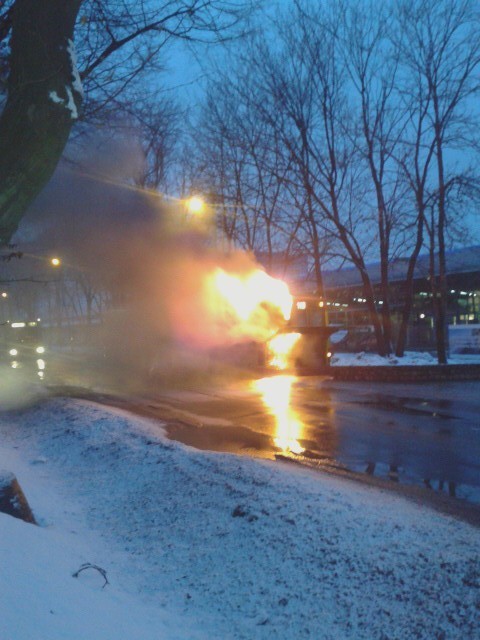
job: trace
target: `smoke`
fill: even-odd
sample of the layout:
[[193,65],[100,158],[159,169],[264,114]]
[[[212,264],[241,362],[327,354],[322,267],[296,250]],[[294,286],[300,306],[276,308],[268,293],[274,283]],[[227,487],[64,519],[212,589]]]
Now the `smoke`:
[[4,411],[21,408],[34,403],[44,393],[37,383],[33,385],[30,372],[24,372],[13,370],[7,365],[0,364],[0,411]]
[[84,159],[78,166],[63,163],[29,212],[16,238],[21,248],[32,246],[32,251],[44,255],[54,254],[61,257],[64,273],[72,283],[77,282],[94,296],[101,293],[108,299],[99,318],[93,317],[89,334],[81,336],[86,349],[96,361],[92,364],[82,363],[83,370],[107,369],[124,378],[155,369],[171,374],[188,369],[204,369],[210,362],[210,350],[236,343],[266,340],[282,323],[282,316],[274,305],[262,303],[248,319],[240,317],[214,286],[219,270],[228,275],[245,278],[258,266],[252,256],[241,252],[224,255],[212,246],[212,222],[203,225],[189,219],[181,205],[169,203],[158,195],[118,184],[137,172],[140,163],[137,145],[127,140],[112,147],[111,141],[85,165]]
[[[249,254],[236,252],[225,255],[208,248],[182,245],[178,239],[163,251],[161,257],[155,256],[150,272],[153,276],[148,289],[154,295],[146,295],[144,300],[151,300],[152,306],[148,315],[156,319],[164,317],[167,321],[173,340],[197,350],[251,340],[265,341],[282,322],[278,309],[271,305],[264,303],[242,314],[242,301],[247,307],[248,301],[241,300],[246,296],[242,285],[259,266]],[[163,304],[163,310],[158,304]]]

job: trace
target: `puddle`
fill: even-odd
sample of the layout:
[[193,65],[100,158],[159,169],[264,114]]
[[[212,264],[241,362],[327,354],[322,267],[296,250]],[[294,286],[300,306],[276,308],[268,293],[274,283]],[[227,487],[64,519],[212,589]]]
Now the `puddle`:
[[232,453],[264,458],[273,459],[275,454],[275,448],[272,438],[268,435],[256,432],[241,426],[228,426],[230,427],[211,425],[196,426],[180,423],[169,423],[166,428],[167,436],[171,439],[181,442],[186,445],[202,450]]
[[[432,403],[420,399],[413,401],[409,398],[390,398],[385,396],[381,398],[369,400],[354,400],[355,403],[366,407],[371,407],[388,412],[392,411],[408,415],[417,416],[428,416],[445,420],[456,420],[455,414],[445,413],[434,407],[426,408]],[[435,405],[441,406],[447,408],[452,405],[451,401],[436,401]],[[414,406],[419,403],[422,407]]]
[[480,438],[477,403],[471,399],[465,403],[451,399],[441,400],[437,395],[430,399],[415,389],[418,397],[380,393],[381,385],[367,391],[355,387],[325,388],[320,380],[278,375],[253,381],[240,392],[224,388],[222,394],[212,393],[199,402],[198,396],[183,397],[181,402],[175,402],[175,412],[168,421],[167,434],[169,438],[199,449],[231,453],[267,459],[288,458],[310,467],[335,468],[368,475],[402,485],[413,485],[474,503],[480,504]]

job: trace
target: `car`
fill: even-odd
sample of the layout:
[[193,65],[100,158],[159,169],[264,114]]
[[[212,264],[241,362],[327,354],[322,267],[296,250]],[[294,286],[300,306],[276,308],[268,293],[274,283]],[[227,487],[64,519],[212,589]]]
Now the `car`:
[[21,370],[23,374],[33,375],[40,380],[44,380],[46,373],[46,348],[42,339],[42,332],[41,325],[39,320],[31,320],[29,321],[23,321],[7,322],[1,326],[0,343],[1,347],[0,351],[2,364],[6,365],[15,370]]

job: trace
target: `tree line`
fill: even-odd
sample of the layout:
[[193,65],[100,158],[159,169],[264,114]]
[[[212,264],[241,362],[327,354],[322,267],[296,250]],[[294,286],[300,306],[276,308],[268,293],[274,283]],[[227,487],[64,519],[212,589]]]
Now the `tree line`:
[[[430,279],[438,361],[446,363],[446,251],[450,243],[466,234],[463,216],[478,206],[479,91],[480,35],[479,6],[467,0],[394,0],[387,2],[309,2],[295,0],[290,8],[276,15],[263,33],[257,32],[237,47],[225,70],[218,69],[209,83],[197,131],[197,186],[210,192],[222,231],[228,238],[250,250],[289,255],[309,253],[318,294],[324,295],[323,270],[330,260],[353,265],[359,272],[379,354],[403,355],[412,305],[415,266],[420,250],[431,252]],[[399,256],[408,263],[399,329],[392,328],[390,266]],[[366,265],[374,260],[380,263],[380,295],[376,294]]]
[[[20,219],[55,169],[69,135],[91,142],[96,130],[116,136],[126,130],[136,130],[145,157],[144,170],[130,179],[138,186],[186,194],[196,189],[206,196],[216,213],[216,224],[229,243],[266,256],[271,263],[280,252],[287,259],[308,254],[319,296],[324,294],[323,273],[327,265],[348,263],[358,269],[379,353],[403,355],[412,307],[415,266],[421,250],[430,253],[430,280],[439,363],[446,362],[446,252],[449,244],[466,238],[465,212],[477,210],[479,188],[478,172],[479,130],[480,8],[469,0],[388,0],[380,5],[370,0],[293,0],[276,12],[258,12],[261,0],[138,0],[74,0],[4,0],[0,1],[0,245],[9,243]],[[225,52],[214,69],[210,66],[203,101],[187,126],[186,110],[174,96],[163,92],[161,78],[166,52],[175,40],[208,44],[224,42]],[[400,257],[408,264],[400,326],[392,327],[391,296],[391,264]],[[380,262],[380,296],[376,293],[366,264]]]

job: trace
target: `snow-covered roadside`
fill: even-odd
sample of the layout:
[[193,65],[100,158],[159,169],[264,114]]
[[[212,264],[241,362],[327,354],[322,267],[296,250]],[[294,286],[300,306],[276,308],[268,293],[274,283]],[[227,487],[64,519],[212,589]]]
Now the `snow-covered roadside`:
[[86,546],[82,537],[68,532],[58,522],[54,530],[37,528],[0,513],[0,589],[1,593],[0,616],[0,637],[4,640],[71,640],[128,638],[134,640],[176,637],[172,619],[168,625],[168,618],[142,602],[140,598],[126,594],[116,585],[102,590],[104,580],[96,570],[91,568],[80,573],[77,580],[71,576],[92,555],[92,546]]
[[[197,451],[167,440],[153,423],[82,401],[53,400],[31,409],[0,415],[0,466],[15,472],[37,517],[45,526],[40,529],[0,515],[0,637],[5,640],[156,639],[278,639],[475,638],[480,629],[480,562],[477,529],[375,489],[275,463]],[[84,562],[96,563],[106,569],[110,584],[102,590],[103,581],[95,571],[86,571],[77,580],[70,575]]]
[[[402,359],[393,355],[384,357],[374,353],[358,352],[360,353],[343,353],[339,352],[334,354],[331,359],[331,366],[415,366],[436,365],[438,362],[437,358],[428,352],[406,352]],[[454,355],[448,358],[448,364],[480,364],[480,355]]]
[[[114,570],[107,573],[108,586],[99,571],[92,568],[81,571],[76,580],[72,575],[88,562],[101,568],[106,557],[112,559],[112,551],[96,532],[91,532],[81,506],[72,501],[45,457],[35,455],[35,449],[25,449],[17,444],[14,431],[10,432],[11,423],[0,415],[0,430],[6,427],[9,431],[8,437],[2,437],[3,444],[0,448],[0,469],[14,470],[35,512],[38,527],[0,513],[0,639],[5,640],[83,640],[87,639],[116,640],[122,638],[136,640],[149,640],[175,637],[176,619],[148,604],[134,591],[128,592],[128,575],[118,575]],[[192,633],[188,637],[202,639],[205,635]]]

